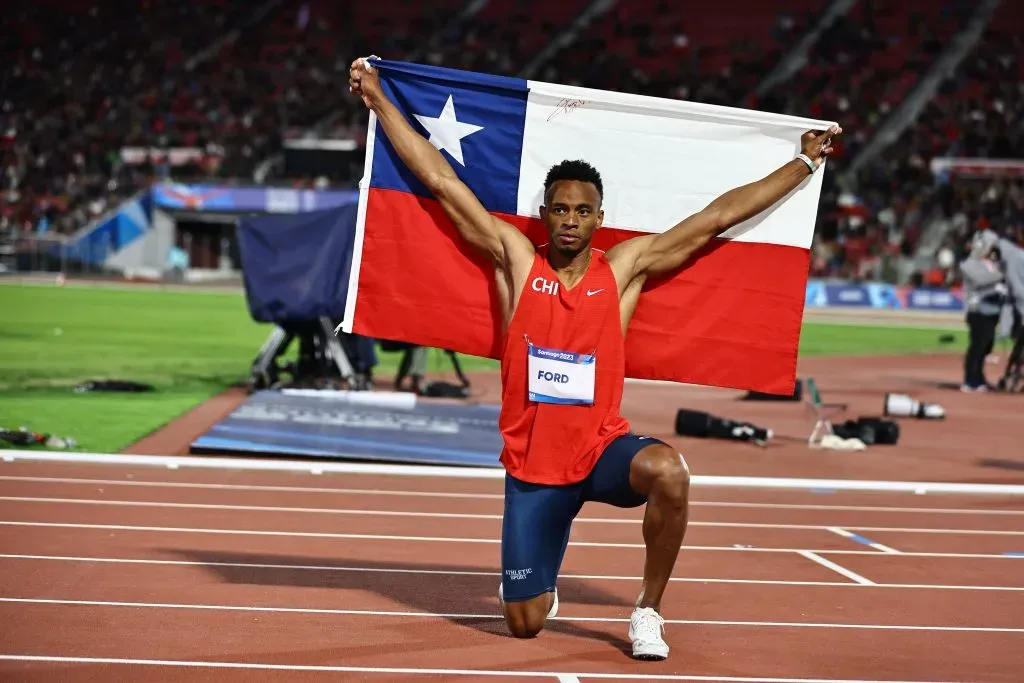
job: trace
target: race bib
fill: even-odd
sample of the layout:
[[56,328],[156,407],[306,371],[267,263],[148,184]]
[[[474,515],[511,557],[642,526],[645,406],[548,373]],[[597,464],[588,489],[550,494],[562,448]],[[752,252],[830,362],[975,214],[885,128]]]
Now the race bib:
[[594,401],[596,358],[594,354],[577,354],[544,348],[529,344],[528,349],[529,400],[533,402],[576,405],[592,405]]

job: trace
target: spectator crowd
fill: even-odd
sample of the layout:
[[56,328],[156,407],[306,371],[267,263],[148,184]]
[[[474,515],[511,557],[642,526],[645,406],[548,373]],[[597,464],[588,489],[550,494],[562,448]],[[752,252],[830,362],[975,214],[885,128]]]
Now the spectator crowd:
[[[853,175],[846,169],[978,9],[972,0],[857,0],[847,14],[823,29],[795,75],[758,94],[759,83],[808,31],[815,30],[831,0],[739,1],[728,6],[663,0],[621,0],[573,34],[570,28],[591,1],[491,0],[482,6],[462,0],[399,0],[377,3],[206,0],[192,3],[143,0],[131,11],[111,1],[38,0],[9,8],[0,42],[4,57],[0,73],[0,234],[72,233],[158,179],[310,184],[313,179],[289,177],[272,161],[286,141],[314,128],[323,136],[365,140],[366,112],[347,92],[347,68],[353,56],[371,53],[478,71],[530,77],[541,80],[838,120],[848,132],[826,174],[811,267],[813,276],[951,285],[971,233],[986,226],[1024,243],[1023,176],[992,178],[933,172],[931,160],[942,157],[1024,158],[1024,36],[1024,9],[1005,1],[972,51],[898,139]],[[567,47],[547,53],[549,43],[570,37]],[[923,244],[934,257],[914,258]],[[354,186],[358,177],[331,179]]]

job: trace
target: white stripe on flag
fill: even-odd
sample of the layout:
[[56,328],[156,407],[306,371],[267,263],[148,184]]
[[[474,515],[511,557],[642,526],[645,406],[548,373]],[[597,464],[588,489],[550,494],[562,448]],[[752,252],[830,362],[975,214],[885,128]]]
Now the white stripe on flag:
[[[661,232],[705,207],[711,200],[730,189],[762,178],[796,156],[803,131],[829,127],[829,122],[745,110],[530,81],[517,208],[519,215],[538,216],[543,199],[543,182],[549,167],[565,159],[583,159],[594,165],[602,175],[605,189],[605,226],[647,232]],[[771,211],[740,225],[723,236],[736,240],[810,248],[823,175],[820,171]]]
[[359,196],[352,257],[344,316],[342,321],[334,330],[336,336],[341,331],[352,333],[356,310],[359,278],[362,262],[368,195],[373,164],[373,152],[375,144],[377,118],[374,112],[370,110],[367,132],[363,175],[359,184]]

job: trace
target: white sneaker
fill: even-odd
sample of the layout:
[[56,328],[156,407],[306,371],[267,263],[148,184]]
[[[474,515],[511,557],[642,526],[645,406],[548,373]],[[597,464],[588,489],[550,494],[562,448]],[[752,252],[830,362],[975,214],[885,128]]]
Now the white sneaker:
[[636,608],[632,613],[628,635],[632,643],[632,653],[634,658],[644,660],[663,660],[667,658],[669,653],[669,648],[662,638],[664,630],[664,620],[659,613],[652,608]]
[[[557,614],[559,605],[557,587],[554,591],[553,603],[547,615],[547,619],[554,618]],[[499,602],[503,617],[505,613],[504,607],[505,603],[503,597],[503,583],[500,583],[498,592]]]

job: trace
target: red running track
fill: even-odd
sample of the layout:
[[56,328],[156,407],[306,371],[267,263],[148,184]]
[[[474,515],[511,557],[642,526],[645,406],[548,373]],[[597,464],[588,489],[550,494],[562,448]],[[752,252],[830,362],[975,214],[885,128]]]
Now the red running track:
[[326,475],[15,462],[0,466],[0,680],[49,681],[458,680],[568,681],[669,679],[708,680],[1020,681],[1024,656],[1024,500],[1008,497],[695,489],[690,529],[663,607],[672,654],[666,662],[637,662],[628,657],[627,623],[642,571],[641,511],[588,505],[575,526],[560,582],[560,614],[536,640],[509,639],[497,610],[502,502],[500,481],[368,475]]

